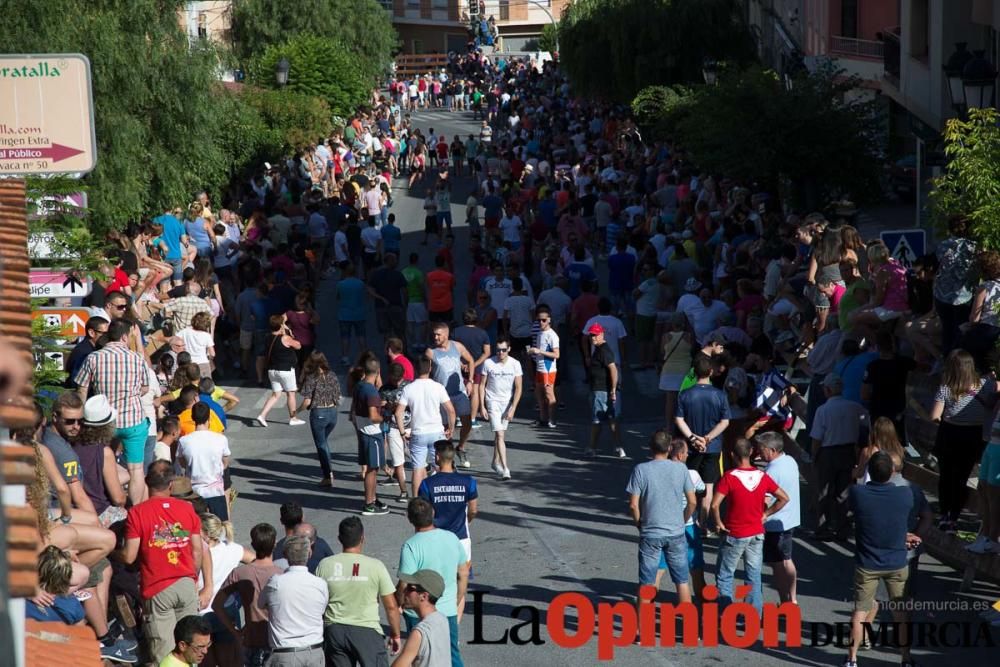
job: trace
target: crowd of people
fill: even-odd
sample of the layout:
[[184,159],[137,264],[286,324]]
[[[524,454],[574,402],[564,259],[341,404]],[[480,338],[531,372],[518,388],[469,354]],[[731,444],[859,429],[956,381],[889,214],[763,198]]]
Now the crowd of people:
[[[895,601],[915,594],[919,547],[935,516],[921,490],[903,478],[907,410],[923,411],[940,426],[933,452],[924,452],[941,472],[937,528],[950,533],[972,519],[965,510],[968,478],[979,463],[980,536],[967,548],[977,554],[1000,554],[1000,434],[995,431],[1000,253],[979,252],[960,217],[935,252],[905,268],[880,241],[865,241],[847,221],[785,213],[773,192],[700,170],[680,145],[644,142],[626,109],[576,98],[554,64],[489,59],[476,51],[453,56],[444,75],[396,82],[334,135],[257,175],[216,215],[206,192],[186,208],[165,212],[111,240],[118,246],[88,299],[93,315],[67,361],[66,391],[18,438],[35,445],[40,460],[33,497],[45,550],[39,556],[41,591],[28,607],[30,616],[69,623],[87,619],[102,644],[102,656],[120,664],[461,665],[459,632],[472,557],[469,524],[478,512],[469,439],[487,425],[494,434],[491,468],[501,483],[517,475],[506,441],[508,426],[526,413],[543,434],[583,414],[591,432],[581,458],[600,454],[606,425],[614,458],[646,457],[623,437],[623,395],[628,373],[654,378],[664,396],[663,425],[649,439],[649,460],[636,465],[625,492],[639,533],[639,586],[657,585],[666,572],[682,601],[702,600],[707,540],[719,540],[715,581],[723,602],[733,600],[734,574],[741,559],[750,589],[749,603],[763,605],[762,564],[768,563],[781,601],[797,602],[793,547],[804,523],[810,540],[855,540],[854,641],[845,666],[854,667],[863,623],[877,612],[875,589],[880,580]],[[323,488],[353,482],[335,480],[329,442],[348,396],[367,517],[389,513],[378,494],[386,486],[415,531],[402,545],[395,583],[380,561],[364,555],[364,525],[356,516],[340,522],[336,554],[291,501],[280,508],[285,535],[260,522],[250,532],[250,548],[234,540],[228,428],[238,398],[214,382],[236,377],[271,390],[253,424],[270,429],[272,409],[281,402],[293,428],[309,424]],[[434,236],[433,268],[404,243],[392,209],[393,191],[425,195],[424,244]],[[439,107],[474,113],[482,128],[465,138],[451,139],[415,127],[421,109]],[[589,399],[583,410],[565,410],[567,369],[581,369]],[[339,366],[319,350],[319,322],[337,321]],[[930,406],[913,405],[908,389],[920,378],[940,385]],[[452,194],[472,182],[463,223],[452,219]],[[316,308],[320,285],[336,293],[336,310]],[[469,275],[456,275],[456,253],[469,253]],[[457,249],[454,227],[468,226],[468,249]]]

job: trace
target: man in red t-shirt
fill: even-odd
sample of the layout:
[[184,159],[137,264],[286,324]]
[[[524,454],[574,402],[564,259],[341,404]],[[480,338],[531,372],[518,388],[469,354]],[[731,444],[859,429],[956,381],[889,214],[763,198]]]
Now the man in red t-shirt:
[[429,318],[431,322],[443,322],[450,323],[454,320],[453,305],[453,293],[456,283],[454,275],[445,269],[446,258],[440,254],[435,257],[436,269],[426,274],[426,280],[428,295]]
[[170,497],[174,475],[172,463],[158,460],[150,466],[145,480],[151,497],[130,509],[126,525],[125,563],[130,564],[138,561],[141,580],[140,594],[144,605],[144,627],[153,662],[158,664],[174,647],[173,631],[177,621],[188,615],[195,615],[211,602],[212,584],[210,573],[204,577],[206,582],[200,596],[196,589],[196,581],[201,570],[202,558],[201,522],[190,502]]
[[[761,614],[763,601],[761,582],[761,573],[763,558],[764,522],[769,516],[782,508],[789,500],[787,493],[778,486],[770,476],[751,465],[752,446],[749,440],[740,437],[734,445],[734,455],[738,462],[737,467],[727,471],[720,481],[715,485],[711,508],[713,517],[721,537],[716,582],[719,592],[719,601],[723,605],[734,600],[734,575],[740,556],[744,558],[745,582],[752,588],[746,602],[752,604]],[[722,502],[728,498],[725,522],[721,519],[720,510]],[[777,499],[769,508],[766,503],[765,495],[772,495]]]

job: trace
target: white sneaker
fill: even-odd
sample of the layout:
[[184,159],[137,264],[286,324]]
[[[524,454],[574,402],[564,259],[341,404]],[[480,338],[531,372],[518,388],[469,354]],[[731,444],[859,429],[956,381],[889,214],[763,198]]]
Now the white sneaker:
[[616,448],[615,452],[618,458],[623,459],[627,458],[627,454],[623,448],[619,447],[620,448]]
[[500,466],[499,462],[495,462],[491,464],[491,469],[496,473],[499,475],[502,475],[504,468]]
[[986,535],[980,535],[972,542],[964,547],[967,552],[980,554],[985,553],[985,549],[986,549],[991,541]]
[[504,468],[501,477],[501,479],[505,481],[511,479],[511,473],[509,469],[510,468]]
[[291,418],[288,423],[291,426],[296,426],[303,425],[307,422],[298,418]]
[[255,420],[261,427],[267,427],[267,423],[265,419],[261,416],[259,416],[255,418]]

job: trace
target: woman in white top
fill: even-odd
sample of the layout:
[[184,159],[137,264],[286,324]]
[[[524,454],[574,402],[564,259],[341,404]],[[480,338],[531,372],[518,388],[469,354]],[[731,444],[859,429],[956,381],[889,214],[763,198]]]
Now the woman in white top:
[[211,314],[206,311],[195,314],[189,327],[180,331],[177,335],[184,342],[186,351],[191,355],[191,362],[198,365],[202,377],[211,377],[212,371],[212,364],[215,354],[213,337],[209,332],[211,328]]
[[[200,513],[199,517],[202,524],[201,534],[204,547],[203,560],[210,560],[210,569],[205,569],[211,576],[211,597],[199,597],[200,614],[206,616],[212,625],[213,642],[208,652],[216,658],[210,661],[206,655],[205,664],[225,665],[230,664],[240,664],[239,643],[235,641],[215,641],[215,635],[222,633],[228,635],[221,622],[216,619],[212,607],[212,602],[233,570],[241,564],[252,562],[255,558],[254,552],[234,542],[233,528],[231,522],[224,522],[212,513]],[[240,609],[239,600],[234,597],[231,605],[228,600],[225,608],[230,617],[238,624]],[[204,593],[208,587],[204,585],[204,579],[199,575],[198,589]]]

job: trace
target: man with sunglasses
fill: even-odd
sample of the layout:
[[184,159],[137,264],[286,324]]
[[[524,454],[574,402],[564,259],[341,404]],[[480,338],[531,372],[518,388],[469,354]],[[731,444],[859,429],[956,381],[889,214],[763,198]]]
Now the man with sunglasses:
[[425,667],[449,667],[452,663],[448,620],[436,607],[437,600],[443,596],[445,587],[444,580],[435,570],[423,569],[409,575],[400,575],[400,581],[404,583],[403,594],[403,604],[405,608],[415,611],[421,621],[410,631],[402,651],[392,663],[392,667],[410,667],[414,665]]
[[72,389],[76,388],[73,379],[88,356],[97,350],[98,340],[107,332],[109,325],[109,320],[102,315],[98,315],[89,318],[86,323],[84,337],[74,347],[66,363],[65,368],[67,372],[66,387]]
[[511,477],[506,454],[505,433],[510,422],[513,418],[522,395],[523,373],[521,363],[511,356],[511,343],[507,337],[500,337],[497,342],[495,358],[488,359],[484,362],[480,382],[481,405],[479,409],[482,417],[488,419],[494,432],[494,448],[492,468],[499,476],[501,480],[509,480]]
[[537,308],[536,315],[539,326],[539,332],[534,346],[527,348],[527,352],[536,362],[535,383],[539,412],[538,426],[547,426],[555,429],[554,416],[556,401],[554,390],[557,371],[557,363],[560,353],[558,336],[551,326],[551,311],[547,306],[542,305]]

